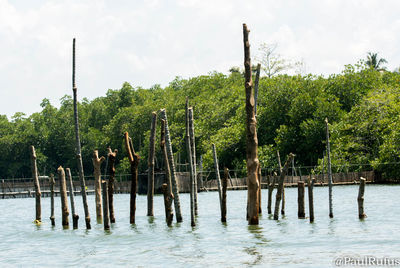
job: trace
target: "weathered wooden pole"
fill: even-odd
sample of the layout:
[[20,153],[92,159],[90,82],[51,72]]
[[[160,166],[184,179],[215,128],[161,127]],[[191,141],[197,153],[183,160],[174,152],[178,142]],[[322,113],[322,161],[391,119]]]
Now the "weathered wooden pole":
[[315,180],[314,178],[311,178],[311,174],[309,178],[308,179],[308,183],[307,181],[308,186],[308,190],[309,208],[309,217],[311,224],[314,220],[314,211],[313,194],[313,188]]
[[221,222],[226,222],[227,206],[226,201],[227,203],[227,183],[229,175],[229,169],[225,167],[224,170],[224,176],[222,182],[222,197]]
[[364,213],[364,193],[365,189],[366,179],[362,177],[360,177],[360,182],[358,195],[357,202],[358,200],[358,205],[359,219],[363,219],[368,216]]
[[75,37],[73,40],[73,69],[72,75],[73,97],[74,117],[75,129],[76,151],[76,157],[78,165],[78,169],[81,187],[81,192],[83,203],[85,216],[86,228],[91,229],[90,219],[90,215],[87,200],[86,185],[84,176],[84,172],[82,160],[81,150],[81,146],[79,134],[79,120],[77,104],[77,89],[75,81]]
[[303,181],[298,181],[298,218],[300,219],[304,219],[305,217],[305,206],[304,199],[305,185]]
[[162,153],[164,158],[165,172],[165,179],[166,183],[162,184],[162,188],[164,196],[164,201],[167,225],[170,226],[173,220],[173,215],[172,204],[174,197],[172,193],[172,189],[170,171],[168,156],[165,144],[165,120],[161,119],[161,130],[160,145]]
[[140,158],[138,154],[136,153],[135,152],[131,138],[129,136],[128,132],[125,132],[124,137],[125,143],[125,147],[128,154],[128,158],[130,163],[131,173],[131,181],[130,202],[130,222],[131,224],[135,224],[136,201],[136,196],[138,177],[138,166]]
[[272,196],[275,185],[275,178],[277,175],[277,174],[275,171],[272,177],[270,183],[268,185],[268,203],[267,207],[268,211],[268,214],[272,214]]
[[78,227],[78,223],[79,217],[76,213],[75,211],[74,194],[74,190],[72,178],[71,172],[69,168],[67,168],[65,169],[69,184],[68,182],[69,187],[70,197],[71,208],[73,223],[73,229],[77,229]]
[[203,157],[204,156],[200,155],[199,164],[199,174],[197,180],[198,178],[198,182],[200,182],[200,190],[203,190],[204,189],[203,176]]
[[62,220],[62,224],[64,228],[68,228],[69,224],[68,215],[69,217],[68,201],[67,196],[66,181],[64,169],[60,166],[57,171],[58,173],[58,177],[60,184],[60,192],[61,202]]
[[196,148],[195,143],[194,124],[194,120],[193,109],[192,107],[189,111],[189,131],[192,156],[193,168],[194,175],[193,179],[194,183],[194,199],[195,215],[198,215],[198,183],[196,161]]
[[117,152],[116,148],[113,153],[111,149],[109,146],[108,151],[107,164],[109,177],[108,186],[108,195],[109,201],[108,199],[109,207],[109,213],[110,221],[111,223],[115,223],[115,216],[114,211],[113,198],[115,183],[115,162],[118,150]]
[[103,180],[102,183],[102,194],[103,218],[104,230],[109,230],[110,228],[109,208],[108,199],[108,182],[105,180]]
[[50,174],[49,182],[50,186],[50,191],[51,205],[51,209],[50,218],[52,226],[55,226],[54,206],[54,187],[55,183],[54,176],[53,174]]
[[153,204],[154,188],[154,178],[155,148],[156,128],[157,114],[156,112],[152,112],[152,118],[150,134],[149,146],[148,167],[148,175],[147,208],[147,216],[154,216]]
[[94,149],[93,153],[93,157],[92,159],[94,170],[94,182],[95,194],[96,214],[96,218],[98,223],[102,223],[102,202],[101,181],[101,165],[104,161],[105,159],[102,155],[99,159],[98,155],[98,151]]
[[[194,191],[194,174],[193,163],[191,142],[189,128],[189,120],[190,108],[186,106],[186,141],[188,158],[190,174],[190,201],[191,221],[191,226],[195,226],[195,216]],[[185,103],[188,104],[188,98]]]
[[[285,215],[285,189],[284,184],[283,182],[282,195],[282,201],[281,214],[284,215]],[[282,172],[282,168],[280,154],[278,149],[277,154],[278,161],[280,175]]]
[[30,146],[30,153],[31,165],[32,177],[34,182],[35,192],[35,206],[36,216],[35,222],[37,223],[41,223],[41,193],[39,180],[38,175],[37,165],[36,158],[36,154],[34,146]]
[[220,208],[222,214],[222,187],[220,177],[219,166],[218,161],[215,144],[212,144],[213,156],[214,160],[214,164],[216,177],[218,189],[219,198],[220,204]]
[[279,218],[279,207],[281,202],[282,196],[283,187],[284,179],[287,173],[289,166],[294,155],[291,153],[290,153],[286,162],[285,163],[285,164],[280,175],[276,197],[275,207],[274,216],[274,220],[278,220]]
[[333,214],[332,189],[332,179],[331,160],[330,151],[329,132],[329,127],[328,120],[326,117],[325,121],[326,125],[326,133],[327,151],[327,158],[328,164],[327,162],[328,168],[328,176],[329,194],[329,217],[332,218],[333,218]]
[[165,109],[161,109],[160,111],[161,119],[165,120],[165,140],[168,157],[168,161],[170,166],[171,179],[174,198],[174,204],[177,222],[181,222],[183,221],[181,212],[179,195],[179,191],[177,178],[175,168],[172,146],[169,129],[166,111]]
[[248,219],[248,223],[252,225],[258,224],[259,204],[259,187],[260,187],[258,175],[259,160],[258,159],[258,143],[256,125],[255,108],[254,110],[255,103],[253,91],[252,73],[251,68],[250,47],[249,38],[248,40],[249,31],[246,24],[243,24],[244,59],[245,75],[246,108],[246,151],[247,173],[248,199],[248,209],[247,213]]

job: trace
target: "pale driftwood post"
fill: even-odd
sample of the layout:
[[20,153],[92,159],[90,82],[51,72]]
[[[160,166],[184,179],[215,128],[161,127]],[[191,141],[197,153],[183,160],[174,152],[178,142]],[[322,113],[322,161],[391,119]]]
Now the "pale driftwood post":
[[68,215],[69,217],[68,201],[67,196],[66,181],[64,169],[60,166],[57,171],[58,173],[58,177],[60,184],[60,192],[61,202],[62,220],[62,224],[64,228],[68,228],[69,224]]
[[252,225],[258,224],[259,204],[259,186],[258,169],[259,165],[258,154],[258,143],[256,125],[255,108],[254,110],[255,103],[253,91],[252,73],[251,68],[250,47],[249,38],[248,40],[249,31],[246,24],[243,24],[244,59],[245,75],[246,108],[246,151],[247,173],[248,199],[248,210],[247,208],[248,223]]
[[36,154],[34,146],[30,146],[31,169],[32,173],[32,177],[34,182],[35,190],[35,205],[36,217],[35,222],[40,224],[41,220],[41,193],[39,180],[38,175],[36,159]]
[[315,180],[313,177],[311,180],[311,174],[308,180],[308,190],[309,208],[309,217],[311,224],[314,220],[314,212],[313,195],[313,188]]
[[152,112],[152,118],[150,134],[149,143],[148,169],[148,175],[147,208],[147,216],[154,216],[153,204],[154,188],[154,166],[155,148],[156,126],[157,116],[156,112]]
[[291,153],[290,153],[286,162],[285,163],[285,164],[280,175],[277,192],[276,197],[275,207],[274,216],[274,220],[278,220],[279,218],[279,207],[281,202],[282,196],[283,187],[284,179],[286,175],[291,161],[294,155]]
[[357,202],[358,200],[358,205],[359,219],[363,219],[367,216],[366,215],[364,212],[364,193],[365,189],[366,179],[362,177],[360,177],[360,184],[359,188],[358,197]]
[[331,160],[330,151],[329,132],[329,127],[328,120],[326,117],[325,121],[326,125],[326,133],[327,151],[328,170],[328,175],[329,193],[329,217],[332,218],[333,218],[333,214],[332,189],[332,179]]
[[81,146],[79,134],[79,120],[77,104],[77,89],[75,81],[75,37],[73,40],[73,73],[72,77],[73,95],[74,120],[75,126],[76,153],[76,156],[78,165],[78,169],[81,187],[81,192],[83,203],[85,216],[86,228],[91,229],[90,219],[90,215],[87,200],[86,186],[85,182],[83,165],[82,161]]
[[109,201],[108,199],[109,207],[109,213],[110,221],[111,223],[115,223],[115,218],[113,202],[113,198],[115,183],[115,162],[118,150],[117,152],[116,148],[113,153],[111,149],[112,148],[108,148],[108,152],[107,163],[109,177],[108,186],[108,193]]
[[188,158],[190,174],[190,201],[191,221],[191,226],[195,226],[195,216],[194,191],[194,176],[193,161],[191,149],[191,143],[189,127],[189,118],[190,110],[188,106],[188,99],[186,99],[186,141]]
[[75,212],[74,194],[74,190],[72,178],[70,169],[68,168],[65,169],[69,183],[68,183],[70,195],[71,210],[72,214],[73,224],[73,229],[77,229],[78,227],[78,223],[79,217]]
[[160,109],[161,119],[165,120],[165,140],[168,157],[168,161],[170,166],[171,177],[172,187],[174,198],[174,202],[176,217],[177,222],[182,222],[182,216],[181,212],[179,195],[179,191],[176,173],[175,168],[172,146],[169,129],[166,111],[165,109]]
[[298,218],[300,219],[304,219],[305,217],[305,206],[304,199],[305,185],[303,181],[298,181]]
[[217,183],[218,189],[219,198],[220,204],[220,209],[222,214],[222,187],[220,177],[218,161],[217,156],[215,144],[212,144],[213,156],[214,160],[214,164],[216,176]]
[[192,107],[189,111],[189,132],[191,144],[192,160],[193,164],[194,180],[194,199],[195,215],[198,215],[198,183],[196,161],[196,148],[195,144],[194,125],[194,120],[193,109]]
[[164,201],[166,216],[166,221],[168,226],[170,226],[173,220],[173,215],[172,204],[174,197],[172,193],[172,188],[171,181],[170,170],[167,152],[165,144],[165,120],[161,119],[161,130],[160,145],[162,153],[164,158],[165,172],[165,179],[166,183],[162,184],[162,188],[164,196]]
[[52,226],[55,226],[54,206],[54,187],[55,183],[54,176],[53,174],[50,174],[49,182],[50,186],[50,190],[51,204],[51,214],[50,218]]
[[140,158],[138,154],[136,153],[135,152],[131,138],[129,136],[128,132],[125,132],[124,137],[125,143],[125,147],[127,151],[130,164],[131,174],[131,180],[130,201],[130,222],[131,224],[135,224],[136,201],[136,196],[138,177],[138,166]]
[[99,159],[98,155],[98,151],[94,149],[93,153],[93,157],[92,159],[94,170],[94,182],[95,194],[96,214],[96,218],[98,223],[102,223],[102,202],[101,181],[101,165],[105,159],[102,155]]
[[224,176],[222,182],[222,203],[221,218],[221,222],[226,222],[227,206],[226,201],[227,203],[227,183],[229,175],[229,170],[228,168],[224,168]]
[[272,196],[275,185],[275,178],[277,175],[275,171],[274,173],[269,184],[268,185],[268,204],[267,208],[268,210],[268,214],[272,214]]
[[[283,182],[282,195],[282,203],[281,214],[284,215],[285,215],[285,189],[284,184]],[[279,150],[277,151],[277,155],[278,161],[280,175],[282,172],[282,168],[280,155]]]
[[104,230],[109,230],[110,228],[109,208],[108,199],[108,182],[105,180],[103,180],[102,183],[102,199],[103,205],[102,203],[103,209],[103,218]]

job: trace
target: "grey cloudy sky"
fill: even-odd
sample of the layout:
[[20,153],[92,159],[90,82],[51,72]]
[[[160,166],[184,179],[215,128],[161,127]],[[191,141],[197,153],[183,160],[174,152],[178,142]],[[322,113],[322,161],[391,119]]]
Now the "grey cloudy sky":
[[16,112],[33,113],[41,110],[40,103],[43,98],[49,98],[54,105],[58,106],[60,97],[71,93],[71,54],[72,38],[77,37],[77,79],[79,96],[91,99],[104,95],[107,90],[120,88],[125,80],[136,86],[150,87],[155,84],[167,85],[177,76],[187,78],[207,73],[214,70],[225,73],[233,66],[243,67],[242,23],[246,22],[251,30],[250,37],[253,57],[262,42],[277,43],[279,53],[288,58],[305,61],[307,73],[327,75],[342,72],[344,64],[354,64],[369,51],[376,52],[389,61],[388,68],[393,69],[400,66],[400,16],[400,1],[394,0],[258,0],[160,0],[138,1],[126,0],[106,1],[0,0],[0,114],[6,114],[9,118]]

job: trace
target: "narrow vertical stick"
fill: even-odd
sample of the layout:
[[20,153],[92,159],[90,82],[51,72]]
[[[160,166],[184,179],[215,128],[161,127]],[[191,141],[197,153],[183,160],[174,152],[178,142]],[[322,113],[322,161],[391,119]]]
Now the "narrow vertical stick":
[[204,156],[200,155],[199,164],[199,173],[198,180],[200,183],[200,190],[203,190],[204,189],[203,176],[203,157]]
[[222,214],[222,187],[220,177],[218,161],[217,156],[215,144],[212,144],[213,156],[214,160],[214,164],[216,176],[217,183],[218,189],[219,198],[220,204],[220,209]]
[[118,150],[117,152],[116,148],[113,153],[111,149],[112,148],[108,148],[108,152],[107,163],[109,177],[108,186],[108,195],[109,213],[110,221],[111,223],[115,223],[115,219],[113,198],[115,181],[115,162]]
[[34,146],[30,146],[31,169],[32,173],[32,177],[34,182],[35,192],[35,208],[36,216],[35,222],[40,224],[41,220],[41,193],[39,180],[38,175],[36,159],[36,154]]
[[68,183],[70,195],[71,210],[72,214],[73,224],[73,229],[77,229],[78,227],[78,223],[79,217],[75,212],[74,194],[74,190],[72,178],[70,169],[68,168],[65,169],[69,183]]
[[305,185],[303,181],[298,181],[298,218],[300,219],[304,219],[305,217],[305,206],[304,199]]
[[[194,176],[193,161],[191,149],[191,144],[189,126],[189,118],[191,110],[189,107],[186,107],[186,141],[188,158],[190,174],[190,201],[191,221],[191,226],[195,226],[195,219],[194,190]],[[188,98],[185,103],[188,104]]]
[[315,180],[313,177],[312,179],[310,174],[310,177],[308,179],[308,190],[309,208],[309,217],[311,224],[314,220],[314,211],[313,194],[313,188]]
[[194,180],[194,201],[195,211],[195,215],[198,215],[198,180],[196,162],[197,164],[196,157],[196,150],[195,141],[194,126],[194,122],[193,107],[189,112],[189,132],[191,144],[192,160],[193,164]]
[[328,120],[326,117],[325,121],[326,125],[326,133],[327,151],[328,170],[328,176],[329,194],[329,217],[332,218],[333,218],[333,214],[332,189],[332,179],[331,160],[330,151],[329,132],[329,127]]
[[62,220],[62,224],[64,228],[68,228],[69,224],[68,216],[69,216],[68,202],[67,195],[66,182],[64,169],[60,166],[57,171],[58,173],[58,177],[60,184],[60,192],[61,202]]
[[268,185],[268,204],[267,208],[268,210],[268,214],[272,214],[272,196],[275,185],[275,178],[277,175],[275,171],[274,174],[271,179],[270,183]]
[[359,219],[363,219],[367,216],[366,215],[364,212],[364,193],[365,189],[366,179],[362,177],[360,177],[360,182],[358,195],[357,202],[358,200],[358,205]]
[[154,166],[155,160],[154,162],[155,154],[155,148],[156,126],[157,116],[156,112],[152,112],[152,118],[149,142],[149,146],[148,167],[148,175],[147,208],[147,216],[154,216],[153,204],[154,188]]
[[125,132],[124,136],[125,146],[126,150],[128,154],[128,158],[130,163],[131,175],[131,179],[130,200],[130,222],[131,224],[135,224],[136,201],[136,196],[138,177],[138,166],[140,158],[138,154],[136,154],[133,145],[131,138],[129,136],[128,132]]
[[248,224],[253,225],[257,225],[259,220],[258,218],[259,210],[259,196],[258,196],[260,184],[259,185],[258,172],[259,163],[258,156],[258,143],[256,125],[255,108],[254,110],[255,103],[253,91],[252,73],[251,69],[250,46],[248,36],[250,31],[248,29],[246,24],[243,24],[244,59],[245,75],[246,108],[246,152],[247,174],[248,198],[247,204],[248,204],[247,214],[248,218]]
[[221,222],[226,222],[227,206],[226,201],[227,203],[227,183],[229,175],[229,169],[225,167],[224,170],[224,176],[222,182],[222,201],[221,218]]
[[99,151],[95,150],[93,152],[93,156],[92,160],[94,169],[94,182],[95,194],[96,214],[96,218],[98,223],[102,223],[102,202],[101,181],[101,165],[104,161],[105,159],[103,156],[99,158],[98,156],[98,152]]
[[102,183],[102,199],[103,205],[102,203],[103,209],[103,218],[104,230],[109,230],[110,228],[109,208],[108,199],[108,182],[105,180],[103,180]]
[[[282,203],[281,214],[284,215],[285,215],[285,189],[284,184],[283,182],[282,195]],[[277,151],[277,155],[278,161],[280,175],[282,172],[282,168],[280,155],[279,150]]]
[[285,163],[285,164],[280,175],[277,192],[276,197],[275,207],[274,216],[274,220],[278,220],[279,218],[279,207],[281,202],[282,196],[283,187],[284,179],[287,173],[289,166],[290,163],[293,157],[293,155],[294,154],[290,153],[286,162]]
[[170,166],[171,179],[174,198],[174,204],[177,222],[183,222],[180,205],[179,191],[174,161],[171,139],[168,124],[167,116],[165,108],[160,110],[161,119],[165,120],[165,140],[168,157],[168,161]]
[[55,183],[54,176],[53,174],[50,174],[49,182],[50,186],[50,191],[51,205],[51,209],[50,218],[52,226],[55,226],[54,206],[54,187]]
[[165,179],[166,183],[163,184],[164,202],[165,206],[166,218],[167,225],[170,226],[173,220],[173,215],[172,204],[174,197],[172,193],[172,189],[170,171],[168,156],[165,144],[165,120],[161,119],[161,130],[160,145],[162,153],[164,158],[165,172]]

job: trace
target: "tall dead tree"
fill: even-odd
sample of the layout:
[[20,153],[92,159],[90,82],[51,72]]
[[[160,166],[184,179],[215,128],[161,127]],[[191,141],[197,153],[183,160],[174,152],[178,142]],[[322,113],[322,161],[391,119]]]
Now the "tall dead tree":
[[152,118],[150,135],[149,146],[148,167],[148,181],[147,202],[147,216],[154,216],[153,202],[154,192],[154,167],[155,159],[154,161],[155,155],[155,146],[156,128],[157,114],[156,112],[152,112]]
[[97,149],[93,151],[93,156],[92,160],[94,169],[94,182],[95,194],[96,214],[96,218],[98,223],[102,223],[102,202],[101,181],[101,166],[105,159],[102,155],[100,158],[99,158]]
[[189,110],[189,131],[191,148],[194,177],[194,199],[195,215],[198,215],[198,180],[196,163],[196,148],[195,144],[194,125],[194,120],[193,109],[192,107],[190,112]]
[[52,226],[55,226],[55,222],[54,207],[54,187],[55,183],[54,176],[53,174],[50,174],[49,182],[50,186],[50,190],[51,204],[51,209],[50,218]]
[[140,158],[138,154],[136,154],[133,145],[131,138],[129,136],[128,132],[125,132],[124,136],[125,146],[126,150],[128,154],[128,158],[130,163],[131,175],[131,181],[130,202],[130,222],[131,224],[135,224],[136,201],[137,184],[138,180],[138,166]]
[[118,150],[117,152],[116,148],[113,153],[111,149],[112,148],[108,148],[108,152],[107,163],[109,177],[108,186],[108,191],[109,201],[108,199],[109,207],[109,214],[111,223],[115,223],[115,216],[114,211],[113,198],[115,183],[115,162]]
[[68,228],[69,224],[68,215],[69,217],[68,201],[67,196],[66,181],[64,169],[60,166],[57,171],[60,184],[60,192],[61,202],[62,220],[62,224],[63,228]]
[[172,193],[172,189],[170,171],[168,156],[165,144],[165,120],[161,119],[161,130],[160,145],[164,160],[165,172],[165,182],[162,187],[164,195],[164,200],[166,216],[166,221],[168,226],[170,226],[173,220],[173,215],[172,204],[174,197]]
[[249,31],[246,24],[243,24],[244,57],[245,77],[246,107],[246,149],[247,171],[248,201],[248,209],[247,213],[248,217],[248,223],[252,225],[258,224],[259,204],[259,187],[260,187],[258,175],[259,160],[258,159],[258,143],[256,126],[255,107],[254,109],[255,103],[253,89],[250,52],[250,45],[248,37]]
[[165,120],[165,138],[166,146],[170,168],[171,176],[172,187],[174,198],[174,204],[177,222],[182,222],[182,217],[180,205],[179,192],[178,184],[175,167],[171,141],[166,111],[165,109],[161,109],[160,111],[161,119]]
[[291,153],[290,153],[286,162],[285,163],[285,164],[280,175],[276,197],[275,207],[274,216],[274,220],[278,220],[279,218],[279,209],[282,197],[282,195],[284,179],[286,175],[290,164],[292,159],[295,156]]
[[73,229],[77,229],[78,227],[78,223],[79,217],[76,213],[75,211],[74,194],[74,190],[72,178],[71,172],[69,168],[67,168],[65,169],[68,180],[68,183],[70,195],[71,208],[73,223]]
[[35,207],[36,217],[35,222],[40,224],[41,220],[41,193],[39,180],[36,159],[37,159],[35,150],[34,146],[30,146],[30,153],[31,165],[32,177],[34,182],[35,192]]
[[329,217],[332,218],[333,218],[333,212],[332,193],[332,182],[333,182],[332,178],[331,161],[330,151],[329,132],[329,127],[328,120],[326,117],[325,121],[326,125],[326,134],[327,158],[328,164],[327,162],[328,172],[328,176],[329,194]]
[[217,183],[218,189],[219,199],[220,203],[221,217],[222,219],[222,186],[220,178],[219,166],[217,156],[215,144],[212,144],[213,156],[214,160],[214,164],[216,176]]
[[76,157],[78,165],[78,169],[81,187],[81,192],[83,203],[85,216],[86,228],[91,229],[89,209],[87,200],[86,185],[84,175],[84,171],[83,167],[81,151],[81,146],[79,134],[79,120],[77,104],[77,89],[75,81],[75,37],[73,40],[73,64],[72,77],[73,97],[74,117],[75,129],[76,151]]

